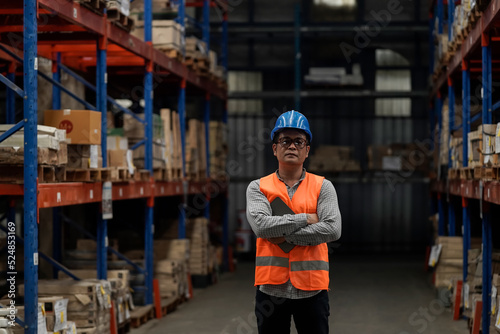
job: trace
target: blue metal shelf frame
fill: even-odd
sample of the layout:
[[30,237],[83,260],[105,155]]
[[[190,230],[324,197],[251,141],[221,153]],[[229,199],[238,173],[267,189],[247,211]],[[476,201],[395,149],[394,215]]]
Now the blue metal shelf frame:
[[23,102],[23,117],[26,123],[24,129],[24,240],[28,241],[24,245],[24,252],[25,316],[25,334],[36,334],[38,330],[37,326],[38,304],[38,259],[37,192],[37,163],[38,159],[37,142],[37,125],[38,121],[37,104],[37,90],[38,86],[37,79],[38,62],[37,55],[37,0],[24,0],[24,9],[23,13],[24,25],[23,47],[24,51],[23,67],[24,75],[24,90],[26,97]]
[[[448,81],[448,96],[449,134],[449,139],[448,164],[448,168],[451,169],[452,167],[452,152],[451,145],[452,131],[454,127],[455,101],[455,93],[454,88],[453,81],[449,76]],[[450,197],[449,193],[447,194],[448,208],[448,226],[449,236],[455,236],[456,232],[455,219],[455,203],[454,199]],[[454,2],[450,0],[449,3]]]
[[[489,334],[490,321],[491,301],[492,271],[492,264],[491,260],[492,254],[492,228],[491,224],[492,220],[491,213],[488,206],[482,209],[482,228],[483,258],[483,289],[482,330],[484,334]],[[483,88],[482,111],[482,124],[492,124],[492,73],[491,42],[489,34],[483,32],[481,36],[482,58],[482,78]]]
[[[0,79],[8,88],[6,97],[7,123],[15,123],[15,93],[23,97],[24,119],[0,137],[0,141],[6,138],[17,130],[24,127],[25,140],[24,155],[24,237],[19,241],[28,240],[24,243],[25,285],[25,333],[37,333],[38,268],[37,187],[37,76],[38,74],[53,85],[53,109],[61,109],[61,91],[65,92],[89,109],[102,111],[102,142],[103,152],[106,152],[107,107],[108,102],[118,106],[123,111],[131,114],[145,125],[146,129],[145,149],[146,153],[145,166],[152,173],[152,117],[153,107],[152,62],[147,62],[145,70],[144,95],[146,120],[142,120],[129,110],[120,106],[107,95],[107,38],[101,35],[97,43],[96,54],[97,61],[96,72],[96,88],[61,64],[61,53],[53,54],[53,71],[51,78],[37,71],[37,32],[38,28],[36,20],[37,0],[24,0],[24,54],[23,59],[15,57],[24,64],[24,85],[22,89],[15,85],[15,63],[10,65],[7,77],[1,76]],[[148,202],[146,209],[145,235],[146,281],[146,304],[152,304],[153,252],[153,236],[154,232],[153,217],[154,196]],[[80,99],[61,84],[61,68],[96,91],[96,106]],[[96,241],[98,246],[97,270],[99,279],[106,279],[107,264],[106,255],[108,250],[107,245],[107,222],[99,215]],[[55,208],[53,214],[55,250],[53,259],[42,253],[39,255],[55,266],[54,275],[57,276],[57,270],[63,270],[74,278],[79,279],[58,263],[61,257],[61,215],[60,208]],[[182,150],[185,157],[185,115],[186,81],[183,77],[179,97],[179,113],[181,122]],[[151,0],[145,0],[145,41],[151,45],[152,23]],[[210,45],[209,26],[209,18],[210,0],[204,0],[203,13],[203,38],[207,45],[207,53]],[[224,11],[221,53],[222,64],[227,72],[227,11]],[[225,265],[228,269],[228,236],[227,193],[224,205],[224,243]],[[207,172],[209,169],[209,141],[210,98],[207,98],[205,119],[207,128]],[[185,3],[181,0],[179,10],[181,23],[184,31]],[[227,105],[224,111],[224,121],[227,125]],[[103,167],[107,166],[106,155],[103,155]],[[185,211],[181,211],[182,220],[185,224]],[[183,165],[183,173],[185,176],[185,165]],[[185,236],[185,225],[182,232]],[[187,189],[183,192],[187,195]]]
[[[145,119],[146,122],[145,127],[146,140],[145,147],[145,167],[150,173],[152,179],[153,165],[153,77],[153,64],[149,59],[146,63],[146,69],[144,83]],[[145,214],[145,230],[144,234],[145,246],[145,283],[146,287],[145,298],[145,305],[153,304],[153,247],[154,227],[153,223],[154,203],[154,196],[146,203]],[[152,0],[144,0],[144,41],[152,47]]]
[[[462,128],[462,140],[463,146],[462,163],[463,167],[468,167],[468,154],[467,135],[470,131],[470,73],[468,61],[462,59]],[[467,282],[468,255],[468,251],[470,248],[471,230],[470,221],[470,212],[468,204],[468,199],[462,196],[463,244],[463,282]]]
[[[440,194],[438,194],[438,214],[439,218],[438,233],[441,237],[442,236],[446,235],[446,226],[444,210],[444,200]],[[440,94],[438,94],[435,104],[436,112],[438,119],[438,134],[440,134],[442,129],[442,110],[443,100]],[[440,140],[440,135],[438,135],[438,140]],[[440,143],[439,148],[440,150],[441,145]],[[438,167],[440,167],[438,160]]]

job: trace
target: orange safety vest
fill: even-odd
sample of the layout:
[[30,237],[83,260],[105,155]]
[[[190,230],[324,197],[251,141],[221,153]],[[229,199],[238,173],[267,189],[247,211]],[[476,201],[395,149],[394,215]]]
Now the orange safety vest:
[[[299,289],[308,291],[319,290],[327,290],[329,285],[329,275],[328,248],[326,243],[314,246],[295,246],[289,253],[285,253],[280,247],[262,238],[257,239],[255,286],[267,284],[276,285],[285,283],[290,279],[293,286]],[[313,174],[307,173],[295,192],[292,200],[290,199],[284,182],[280,181],[275,173],[260,179],[260,190],[267,198],[270,203],[278,196],[296,213],[316,213],[318,199],[324,178]]]

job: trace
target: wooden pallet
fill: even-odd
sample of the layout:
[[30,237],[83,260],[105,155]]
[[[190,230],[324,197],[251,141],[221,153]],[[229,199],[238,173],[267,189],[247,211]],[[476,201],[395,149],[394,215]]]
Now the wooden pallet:
[[460,179],[465,180],[470,180],[474,179],[474,168],[468,167],[464,168],[461,168],[460,171]]
[[132,328],[137,328],[144,324],[148,321],[154,318],[154,310],[153,305],[148,305],[144,306],[136,306],[133,311],[130,312],[130,324]]
[[159,47],[158,49],[164,53],[167,57],[174,59],[176,59],[181,62],[183,61],[183,56],[180,50],[175,49],[171,48],[165,48]]
[[74,1],[77,2],[81,4],[81,5],[102,16],[106,7],[106,2],[103,0],[78,0]]
[[161,181],[165,179],[165,177],[166,169],[162,168],[154,168],[153,171],[153,177],[155,181]]
[[448,179],[452,180],[456,179],[460,179],[460,169],[449,169],[448,172]]
[[117,334],[125,334],[130,332],[131,324],[131,320],[129,319],[123,322],[124,323],[119,324],[117,330]]
[[[66,181],[69,182],[90,182],[92,181],[91,176],[90,169],[71,169],[67,168],[66,171]],[[95,179],[95,172],[93,176]]]
[[[63,172],[61,176],[61,171],[65,171],[63,167],[54,166],[50,165],[38,165],[37,170],[38,183],[52,183],[57,182],[64,179],[64,172]],[[0,165],[0,182],[11,183],[24,183],[24,165],[10,165],[6,164],[4,165]]]
[[111,182],[120,180],[119,179],[119,175],[118,171],[116,167],[111,167],[107,168],[103,168],[101,171],[101,175],[102,181],[111,181]]
[[163,298],[161,301],[161,312],[162,316],[164,316],[176,310],[177,306],[181,303],[180,299],[177,297],[170,297],[168,298]]
[[127,31],[131,31],[134,27],[134,20],[131,18],[123,14],[119,9],[115,8],[111,8],[107,10],[107,16],[108,20],[114,23],[114,24]]

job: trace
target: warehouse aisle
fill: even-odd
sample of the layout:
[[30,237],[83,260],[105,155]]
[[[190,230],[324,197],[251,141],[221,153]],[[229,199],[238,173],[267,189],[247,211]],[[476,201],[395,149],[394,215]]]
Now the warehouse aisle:
[[[394,258],[347,256],[334,256],[332,264],[330,303],[331,307],[331,333],[348,334],[368,333],[373,334],[463,334],[468,333],[465,321],[452,322],[451,310],[443,307],[429,283],[429,275],[424,273],[422,259]],[[186,334],[246,334],[257,333],[253,308],[254,289],[253,284],[253,263],[246,262],[238,264],[236,273],[223,275],[219,283],[206,289],[196,291],[194,299],[181,305],[177,310],[159,321],[154,320],[131,332],[133,334],[161,334],[165,333]]]

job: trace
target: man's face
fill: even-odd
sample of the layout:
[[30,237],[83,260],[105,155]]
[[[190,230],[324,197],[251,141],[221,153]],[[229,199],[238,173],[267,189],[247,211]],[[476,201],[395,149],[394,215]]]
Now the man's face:
[[[279,163],[291,165],[302,165],[307,157],[310,149],[310,147],[307,143],[306,134],[305,136],[304,132],[292,129],[286,129],[280,132],[279,131],[278,143],[272,146],[274,154],[277,158]],[[303,147],[300,147],[300,144],[303,144]]]

